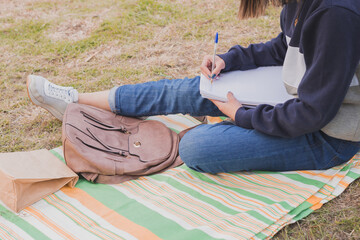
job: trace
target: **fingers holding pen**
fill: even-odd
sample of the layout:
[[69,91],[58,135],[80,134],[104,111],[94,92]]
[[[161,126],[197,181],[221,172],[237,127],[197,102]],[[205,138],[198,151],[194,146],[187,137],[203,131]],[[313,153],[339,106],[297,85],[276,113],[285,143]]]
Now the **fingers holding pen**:
[[212,77],[214,77],[218,76],[220,74],[221,70],[223,70],[225,67],[225,63],[223,59],[218,56],[215,56],[215,65],[214,70],[212,74],[214,75],[214,74],[216,75]]
[[211,72],[212,60],[212,56],[208,55],[207,55],[205,56],[204,57],[202,63],[200,67],[201,73],[209,79],[211,78]]
[[215,61],[214,70],[215,71],[211,72],[212,68],[213,56],[211,55],[208,55],[204,56],[202,63],[200,67],[201,73],[209,79],[214,79],[221,71],[221,70],[225,68],[225,64],[224,60],[219,57],[220,56],[215,56]]

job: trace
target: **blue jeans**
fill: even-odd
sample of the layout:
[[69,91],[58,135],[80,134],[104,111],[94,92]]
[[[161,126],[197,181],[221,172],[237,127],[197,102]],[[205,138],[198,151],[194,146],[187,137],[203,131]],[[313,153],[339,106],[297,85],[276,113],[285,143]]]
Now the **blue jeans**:
[[[333,138],[319,131],[294,138],[283,138],[267,135],[252,129],[245,129],[228,122],[211,125],[200,125],[186,133],[181,140],[179,148],[180,156],[187,166],[198,171],[211,173],[258,170],[276,171],[309,170],[327,169],[345,162],[355,155],[360,148],[360,143]],[[199,76],[191,79],[187,78],[183,79],[167,80],[115,87],[110,91],[109,102],[112,111],[118,114],[133,117],[181,113],[196,116],[220,116],[224,114],[210,101],[201,97],[199,90]]]

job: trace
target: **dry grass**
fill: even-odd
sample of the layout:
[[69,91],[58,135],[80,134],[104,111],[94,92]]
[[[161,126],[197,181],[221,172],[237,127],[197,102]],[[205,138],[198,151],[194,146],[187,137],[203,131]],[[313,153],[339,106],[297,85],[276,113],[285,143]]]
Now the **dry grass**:
[[[257,19],[242,21],[236,19],[238,0],[215,0],[211,1],[189,0],[121,0],[86,0],[0,0],[0,93],[2,97],[0,104],[0,151],[5,152],[29,150],[44,148],[50,149],[61,145],[61,123],[45,111],[32,105],[27,98],[25,83],[25,76],[34,73],[44,76],[59,84],[75,86],[80,92],[105,90],[117,85],[149,81],[164,78],[182,78],[199,74],[199,65],[203,56],[212,52],[214,32],[218,31],[220,35],[219,53],[225,52],[234,44],[246,45],[250,43],[264,41],[276,36],[279,31],[278,20],[280,8],[270,7],[264,16]],[[360,239],[359,200],[359,180],[340,197],[299,223],[284,229],[276,237],[282,239],[292,238],[325,239]]]

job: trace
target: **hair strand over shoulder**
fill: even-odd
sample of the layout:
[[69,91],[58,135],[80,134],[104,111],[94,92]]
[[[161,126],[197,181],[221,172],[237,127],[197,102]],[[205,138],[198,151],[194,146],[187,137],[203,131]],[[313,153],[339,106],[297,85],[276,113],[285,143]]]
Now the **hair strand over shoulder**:
[[270,3],[276,5],[276,6],[285,4],[292,0],[241,0],[239,9],[238,14],[239,19],[245,19],[249,18],[258,17],[264,14],[266,6]]

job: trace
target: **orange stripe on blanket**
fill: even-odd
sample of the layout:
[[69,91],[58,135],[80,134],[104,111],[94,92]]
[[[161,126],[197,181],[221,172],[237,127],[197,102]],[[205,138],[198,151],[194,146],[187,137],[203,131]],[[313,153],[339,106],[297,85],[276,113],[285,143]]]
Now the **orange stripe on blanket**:
[[159,117],[164,119],[164,120],[179,126],[180,127],[184,128],[185,129],[189,128],[189,125],[184,124],[179,121],[176,121],[166,116],[161,116]]
[[40,221],[41,221],[50,228],[57,233],[62,236],[66,239],[78,239],[72,235],[64,230],[62,228],[52,221],[47,217],[45,215],[38,211],[34,208],[30,206],[31,207],[27,207],[24,211],[26,211],[36,218]]
[[309,197],[306,201],[313,205],[317,204],[323,199],[316,196],[312,195],[314,196]]
[[[266,210],[258,208],[257,211],[259,211],[263,213],[263,214],[267,216],[271,219],[273,219],[273,216],[267,213],[266,211],[267,210],[275,212],[274,211],[273,209],[266,209],[267,205],[262,202],[263,201],[253,199],[249,197],[243,197],[239,195],[239,196],[236,197],[241,200],[246,201],[242,203],[251,206],[251,204],[254,204],[259,205],[265,208]],[[230,191],[224,188],[222,188],[222,191],[231,193],[233,191]],[[226,204],[237,207],[229,202]],[[222,182],[222,179],[219,178],[218,181],[221,182]],[[214,191],[218,189],[216,188],[211,189]],[[184,173],[184,174],[189,175],[189,173],[185,172]],[[219,197],[215,196],[213,196],[217,198],[217,199],[221,199]],[[208,187],[210,190],[211,185],[209,185]],[[189,181],[188,184],[190,184]]]
[[61,187],[61,191],[70,197],[76,199],[84,206],[103,218],[105,220],[110,223],[117,228],[125,231],[131,235],[139,239],[143,239],[156,240],[160,238],[153,233],[147,229],[137,224],[122,216],[113,210],[105,206],[100,202],[88,194],[84,191],[78,188],[71,188],[66,186],[62,188]]
[[324,173],[321,173],[309,171],[302,170],[304,171],[297,171],[300,173],[304,173],[312,176],[316,176],[326,179],[330,180],[336,177],[340,178],[344,177],[344,174],[342,173],[338,173],[334,175],[328,175]]
[[11,237],[6,235],[8,234],[4,232],[4,233],[6,236],[6,238],[15,239],[22,239],[17,233],[10,228],[4,224],[0,223],[0,231],[1,233],[1,228],[2,228],[10,234],[13,236],[10,238]]
[[342,182],[341,180],[338,184],[338,186],[340,186],[345,189],[349,186],[349,183],[342,180]]
[[[212,191],[221,195],[225,194],[223,192],[229,193],[233,193],[233,191],[223,188],[220,190],[216,187],[209,185],[205,182],[197,182],[195,183],[188,180],[184,178],[174,175],[175,178],[179,179],[184,182],[196,189],[200,192],[210,195],[212,198],[216,199],[221,202],[223,202],[229,206],[236,208],[237,208],[242,211],[246,211],[249,207],[253,207],[252,205],[246,202],[242,202],[242,204],[246,205],[246,208],[241,208],[241,207],[237,202],[237,205],[231,204],[233,203],[229,201],[225,199],[227,198],[222,198],[211,193],[210,191]],[[191,179],[195,179],[192,175],[185,171],[181,174],[185,175]],[[240,199],[248,202],[248,199],[242,198],[240,195],[236,197]],[[206,188],[205,188],[200,185],[207,185]]]
[[80,226],[102,239],[112,239],[111,236],[116,239],[118,239],[116,235],[110,232],[105,229],[101,229],[101,227],[97,225],[94,221],[86,216],[80,211],[79,211],[75,208],[69,204],[63,201],[55,195],[51,195],[47,197],[46,198],[46,202],[47,201],[58,209],[74,221]]
[[207,118],[208,122],[213,123],[218,123],[223,121],[224,120],[219,117],[215,117],[207,116]]
[[10,238],[10,237],[7,233],[0,230],[0,239],[5,240],[9,240],[7,239],[13,240],[13,238]]
[[315,206],[310,207],[310,209],[314,210],[314,211],[321,208],[323,205],[322,203],[318,203],[318,204],[313,205]]

